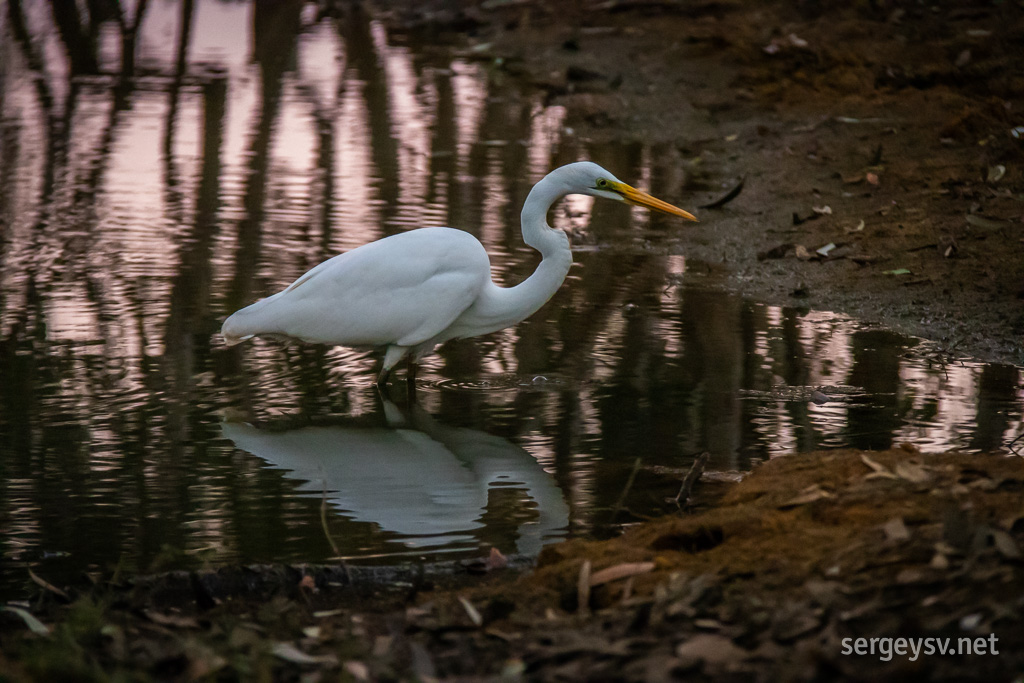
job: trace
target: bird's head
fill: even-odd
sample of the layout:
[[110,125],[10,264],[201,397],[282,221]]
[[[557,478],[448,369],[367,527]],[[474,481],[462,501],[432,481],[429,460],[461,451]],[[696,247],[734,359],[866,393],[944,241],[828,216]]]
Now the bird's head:
[[570,193],[584,194],[619,201],[682,217],[697,222],[697,218],[690,213],[666,202],[656,198],[621,181],[596,163],[583,161],[568,165],[562,168],[567,172],[567,179],[571,186]]

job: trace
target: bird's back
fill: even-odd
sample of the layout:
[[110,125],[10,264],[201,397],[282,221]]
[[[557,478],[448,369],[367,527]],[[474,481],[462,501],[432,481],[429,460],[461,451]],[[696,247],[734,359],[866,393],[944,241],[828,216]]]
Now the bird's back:
[[415,345],[433,337],[442,331],[475,300],[481,288],[490,281],[489,259],[483,247],[475,237],[463,231],[449,228],[425,228],[398,234],[367,244],[323,262],[300,277],[286,289],[237,312],[225,321],[222,332],[229,343],[260,335],[284,335],[306,341],[350,346]]

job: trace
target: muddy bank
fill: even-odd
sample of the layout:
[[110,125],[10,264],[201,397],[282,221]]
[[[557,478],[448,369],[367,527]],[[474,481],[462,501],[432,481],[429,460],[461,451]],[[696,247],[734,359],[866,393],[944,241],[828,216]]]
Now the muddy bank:
[[681,250],[696,263],[690,272],[722,274],[728,287],[769,302],[844,312],[941,343],[951,354],[1020,363],[1024,356],[1024,71],[1017,48],[1024,39],[1024,12],[1013,3],[949,3],[933,7],[907,2],[849,6],[844,3],[675,2],[580,3],[568,8],[536,2],[465,3],[460,10],[419,5],[382,12],[382,18],[489,64],[495,78],[516,80],[544,92],[548,102],[565,106],[576,139],[651,143],[654,191],[690,209],[713,203],[743,182],[741,191],[721,207],[697,209],[703,223],[678,237]]
[[[416,571],[375,584],[348,581],[343,568],[263,568],[210,570],[137,579],[99,577],[94,588],[69,594],[59,587],[46,587],[21,607],[40,621],[8,609],[0,622],[3,667],[14,680],[97,680],[127,672],[142,680],[327,680],[341,674],[349,680],[488,678],[669,680],[682,675],[705,681],[727,675],[733,680],[905,680],[909,676],[943,680],[1010,680],[1024,663],[1024,582],[1020,551],[1024,530],[1019,503],[1024,486],[1018,459],[960,454],[922,455],[909,448],[885,452],[833,451],[775,459],[726,489],[699,483],[698,512],[686,511],[637,527],[610,541],[573,541],[547,547],[534,570],[519,574],[493,558],[458,576],[437,577]],[[917,657],[907,648],[856,655],[856,638],[919,638]],[[965,648],[969,642],[974,654],[936,655],[937,648]]]

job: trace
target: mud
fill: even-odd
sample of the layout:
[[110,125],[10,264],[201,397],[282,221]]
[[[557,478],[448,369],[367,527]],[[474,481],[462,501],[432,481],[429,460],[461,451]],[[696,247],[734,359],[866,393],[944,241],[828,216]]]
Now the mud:
[[1024,38],[1024,14],[1016,3],[946,3],[930,7],[916,3],[673,2],[640,0],[568,6],[534,2],[472,3],[458,11],[441,8],[392,9],[381,16],[489,64],[496,78],[517,79],[545,92],[548,102],[566,106],[569,125],[580,140],[651,143],[653,189],[670,200],[691,208],[712,203],[744,180],[740,194],[720,208],[698,210],[702,223],[680,237],[684,254],[725,279],[728,287],[769,302],[845,312],[908,333],[942,342],[950,353],[1020,364],[1024,358],[1024,115],[1024,74],[1019,47]]

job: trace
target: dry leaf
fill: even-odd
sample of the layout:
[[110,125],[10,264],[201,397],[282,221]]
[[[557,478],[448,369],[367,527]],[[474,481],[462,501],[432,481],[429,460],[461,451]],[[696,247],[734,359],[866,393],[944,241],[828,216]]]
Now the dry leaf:
[[1009,559],[1018,559],[1021,555],[1020,551],[1012,536],[1006,532],[998,529],[992,529],[991,535],[996,548],[1003,556]]
[[50,629],[37,618],[26,610],[22,608],[8,605],[0,607],[0,611],[9,611],[19,616],[30,630],[38,635],[46,636],[50,636]]
[[782,509],[804,505],[820,500],[834,497],[832,493],[824,490],[817,484],[813,484],[802,491],[799,495],[792,499],[777,506]]
[[362,662],[350,660],[345,662],[343,666],[344,671],[357,681],[370,681],[370,672],[368,666]]
[[904,542],[910,539],[910,533],[902,518],[897,517],[890,520],[882,526],[888,540],[894,542]]
[[458,600],[475,626],[479,627],[482,626],[483,619],[479,611],[465,598],[459,595]]
[[932,475],[921,466],[910,462],[899,462],[895,467],[895,472],[897,476],[913,483],[920,484],[925,483],[931,480]]
[[168,626],[178,628],[185,628],[196,629],[200,628],[198,621],[194,618],[186,616],[160,613],[150,610],[145,610],[144,614],[152,622],[162,626]]
[[272,648],[272,653],[279,658],[294,664],[306,665],[337,666],[339,662],[337,656],[333,654],[317,655],[310,655],[300,650],[290,643],[284,642],[275,642]]
[[889,473],[888,468],[874,460],[862,452],[859,459],[876,473]]
[[596,587],[617,580],[650,572],[655,568],[655,563],[651,562],[639,562],[635,563],[625,563],[606,568],[594,573],[590,578],[590,587]]
[[492,546],[488,558],[485,562],[485,568],[489,571],[491,570],[505,568],[508,563],[507,558],[496,548]]

